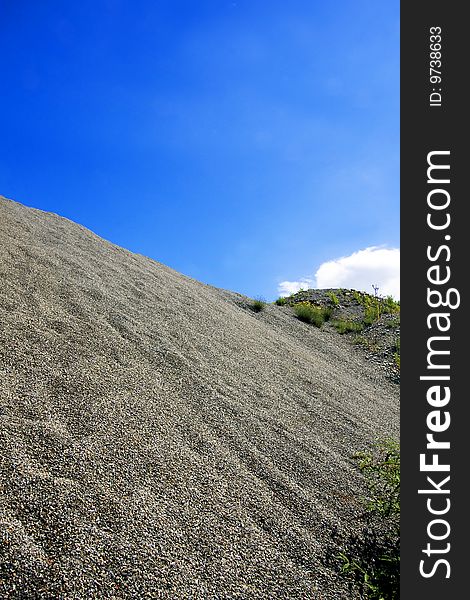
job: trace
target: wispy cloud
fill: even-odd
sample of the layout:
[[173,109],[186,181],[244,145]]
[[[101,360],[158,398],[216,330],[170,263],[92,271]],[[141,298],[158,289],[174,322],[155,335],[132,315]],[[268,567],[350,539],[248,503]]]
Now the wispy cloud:
[[316,272],[314,277],[304,277],[297,281],[282,281],[277,288],[282,297],[310,287],[323,288],[351,288],[373,293],[372,285],[378,286],[380,296],[392,295],[395,299],[400,299],[400,250],[396,248],[369,247],[353,253],[348,256],[338,258],[322,263]]

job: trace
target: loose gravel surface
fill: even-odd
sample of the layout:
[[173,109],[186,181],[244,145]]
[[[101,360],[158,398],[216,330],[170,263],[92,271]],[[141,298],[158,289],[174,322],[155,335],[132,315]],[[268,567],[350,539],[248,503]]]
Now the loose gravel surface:
[[0,415],[0,598],[120,599],[143,598],[349,599],[360,597],[337,574],[330,560],[357,528],[364,488],[350,455],[371,445],[378,438],[399,436],[399,389],[337,333],[301,324],[286,308],[270,305],[257,314],[246,297],[198,283],[159,263],[106,242],[84,228],[58,216],[25,207],[0,196],[0,358],[1,380]]

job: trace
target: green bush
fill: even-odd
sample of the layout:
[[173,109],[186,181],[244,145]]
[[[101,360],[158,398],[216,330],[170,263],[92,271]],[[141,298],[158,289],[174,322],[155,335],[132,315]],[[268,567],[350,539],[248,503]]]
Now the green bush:
[[321,327],[324,322],[330,318],[331,314],[331,309],[316,306],[308,302],[301,302],[294,305],[294,312],[298,319],[304,322],[315,325],[317,327]]
[[368,498],[364,500],[368,522],[361,545],[356,541],[347,549],[339,554],[342,564],[342,573],[354,578],[361,587],[365,597],[371,600],[399,600],[400,554],[400,444],[393,440],[387,440],[379,444],[375,453],[360,453],[355,457],[358,462],[358,467],[365,477],[369,491]]
[[363,327],[362,323],[354,321],[348,320],[333,320],[332,324],[340,334],[343,334],[351,332],[355,332],[357,333],[362,331]]
[[275,300],[275,304],[279,306],[284,306],[287,302],[287,297],[280,297]]
[[257,299],[254,299],[251,305],[252,310],[257,313],[262,311],[265,307],[266,303],[263,299],[259,298],[255,298]]

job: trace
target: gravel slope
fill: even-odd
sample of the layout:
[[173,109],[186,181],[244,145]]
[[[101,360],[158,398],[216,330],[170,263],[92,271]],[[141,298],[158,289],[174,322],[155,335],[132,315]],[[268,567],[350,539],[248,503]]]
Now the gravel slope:
[[343,540],[354,530],[363,487],[350,459],[352,452],[369,446],[377,437],[398,436],[399,416],[398,386],[388,382],[339,335],[298,322],[286,308],[271,306],[255,314],[244,296],[206,286],[149,259],[106,242],[84,228],[58,216],[25,207],[0,196],[0,466],[2,473],[0,492],[0,598],[171,598],[356,598],[327,565]]

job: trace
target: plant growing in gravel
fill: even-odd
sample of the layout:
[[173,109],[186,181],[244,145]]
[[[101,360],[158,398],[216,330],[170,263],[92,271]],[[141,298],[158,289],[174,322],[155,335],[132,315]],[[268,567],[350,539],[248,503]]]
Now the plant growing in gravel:
[[322,307],[316,306],[308,302],[299,302],[294,307],[294,312],[298,319],[304,322],[315,325],[317,327],[321,327],[324,322],[330,318],[332,310],[327,307]]
[[353,290],[352,293],[352,298],[356,300],[358,304],[362,305],[363,303],[363,299],[362,294],[355,290]]
[[399,316],[397,317],[391,318],[386,320],[384,324],[385,326],[386,327],[392,329],[400,326],[400,320]]
[[398,442],[394,440],[386,440],[377,444],[377,454],[361,452],[355,455],[360,470],[365,476],[368,484],[369,492],[369,497],[366,504],[367,508],[370,512],[388,517],[388,516],[397,517],[397,523],[400,512],[400,450]]
[[329,293],[328,291],[328,296],[332,302],[335,307],[339,306],[340,303],[338,298],[334,292],[330,291]]
[[275,300],[275,304],[279,306],[284,306],[287,302],[287,297],[280,297]]
[[262,311],[265,307],[266,306],[266,302],[261,298],[258,298],[254,299],[251,305],[252,310],[257,313]]
[[385,440],[378,445],[375,453],[360,453],[355,456],[359,469],[365,477],[369,492],[368,498],[364,500],[366,511],[367,525],[362,542],[352,541],[350,549],[340,553],[339,557],[342,563],[341,572],[355,579],[361,587],[367,599],[374,600],[399,600],[400,552],[400,446],[395,440]]
[[372,296],[366,293],[361,293],[353,289],[352,296],[355,301],[364,308],[364,317],[363,321],[365,325],[370,325],[377,321],[381,316],[383,314],[399,315],[400,309],[400,303],[394,300],[392,296],[388,296],[384,299],[377,296]]
[[393,356],[394,356],[394,360],[397,367],[400,369],[400,354],[399,352],[395,352]]
[[357,321],[345,320],[340,319],[332,321],[332,324],[338,332],[338,333],[343,334],[351,332],[359,332],[363,330],[363,324]]
[[399,313],[400,311],[400,303],[399,301],[395,301],[391,295],[388,295],[383,302],[384,306],[384,312],[391,314]]
[[353,342],[356,345],[368,346],[368,340],[363,336],[362,336],[359,335],[354,337]]
[[366,310],[365,313],[363,320],[364,325],[368,326],[371,325],[378,320],[377,314],[375,310],[371,309],[373,310]]
[[382,313],[382,307],[380,299],[373,297],[369,295],[365,295],[363,299],[364,313],[364,322],[366,325],[370,325],[375,322],[379,319]]

